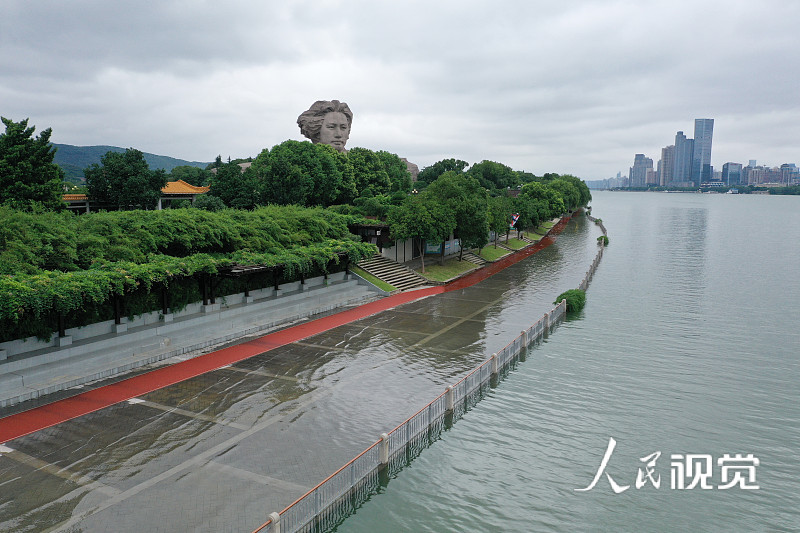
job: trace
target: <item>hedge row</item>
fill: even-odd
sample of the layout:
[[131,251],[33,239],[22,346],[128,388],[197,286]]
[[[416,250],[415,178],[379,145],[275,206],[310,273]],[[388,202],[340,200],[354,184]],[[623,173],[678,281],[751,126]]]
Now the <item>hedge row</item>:
[[[228,210],[218,213],[189,209],[169,211],[135,211],[81,215],[43,214],[28,215],[0,208],[0,326],[8,330],[24,319],[47,317],[55,313],[65,315],[89,305],[97,305],[113,297],[159,286],[168,286],[174,280],[188,278],[202,273],[213,274],[236,265],[280,266],[284,280],[314,272],[325,272],[343,256],[354,262],[376,253],[374,245],[361,242],[347,231],[348,217],[315,209],[270,206],[250,212]],[[42,268],[56,263],[61,268]]]

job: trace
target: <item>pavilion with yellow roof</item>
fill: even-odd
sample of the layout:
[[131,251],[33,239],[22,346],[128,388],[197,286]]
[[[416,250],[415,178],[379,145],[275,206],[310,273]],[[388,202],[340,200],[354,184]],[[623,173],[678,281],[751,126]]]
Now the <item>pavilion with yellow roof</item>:
[[[167,182],[165,186],[160,190],[162,194],[158,202],[157,209],[160,210],[171,202],[177,200],[190,200],[193,205],[197,196],[207,193],[211,189],[207,186],[194,186],[182,180]],[[88,213],[90,210],[89,200],[86,194],[64,194],[62,197],[63,201],[67,203],[68,209],[75,211],[84,211]]]

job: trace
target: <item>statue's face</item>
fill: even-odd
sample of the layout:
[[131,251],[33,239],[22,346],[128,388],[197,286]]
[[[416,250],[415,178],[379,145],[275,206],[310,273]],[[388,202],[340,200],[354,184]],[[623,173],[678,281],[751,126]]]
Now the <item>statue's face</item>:
[[320,136],[319,143],[331,145],[336,150],[341,152],[345,150],[345,145],[349,137],[350,127],[346,116],[340,112],[330,112],[325,115],[320,132]]

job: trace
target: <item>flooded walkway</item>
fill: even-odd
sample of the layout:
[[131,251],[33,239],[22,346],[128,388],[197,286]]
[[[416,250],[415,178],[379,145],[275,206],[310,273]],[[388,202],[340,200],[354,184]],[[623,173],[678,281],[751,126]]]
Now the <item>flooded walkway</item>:
[[0,435],[16,436],[0,447],[0,531],[253,531],[273,511],[280,511],[408,416],[542,316],[559,293],[577,285],[595,254],[598,231],[582,215],[564,225],[556,243],[543,243],[536,254],[498,272],[502,264],[479,272],[477,277],[416,293],[406,293],[298,326],[37,409],[0,419]]

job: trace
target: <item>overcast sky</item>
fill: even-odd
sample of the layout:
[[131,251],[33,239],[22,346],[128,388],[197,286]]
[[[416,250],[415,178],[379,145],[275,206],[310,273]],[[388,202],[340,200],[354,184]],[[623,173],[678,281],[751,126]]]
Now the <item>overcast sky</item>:
[[195,161],[252,156],[287,139],[303,140],[295,119],[317,99],[336,99],[347,102],[355,116],[348,146],[388,150],[424,167],[450,156],[474,163],[486,159],[502,162],[520,171],[571,173],[588,180],[627,173],[636,152],[659,160],[661,147],[672,144],[678,129],[693,137],[694,118],[715,118],[712,165],[757,159],[760,164],[800,163],[800,0],[601,0],[385,1],[371,0],[189,1],[1,0],[0,11],[0,115],[17,121],[28,117],[38,130],[53,128],[52,142],[79,145],[115,145]]

